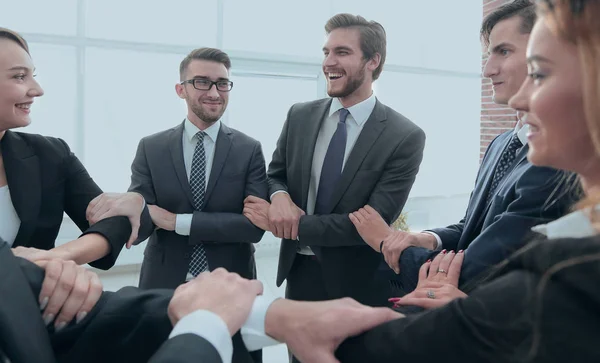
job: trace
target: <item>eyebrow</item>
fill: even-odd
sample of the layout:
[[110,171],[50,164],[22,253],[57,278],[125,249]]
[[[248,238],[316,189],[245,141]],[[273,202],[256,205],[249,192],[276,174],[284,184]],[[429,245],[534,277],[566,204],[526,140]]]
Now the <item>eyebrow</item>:
[[527,60],[528,63],[536,62],[547,63],[552,63],[552,61],[540,55],[533,55],[527,58]]
[[[31,69],[25,66],[16,66],[11,68],[10,67],[9,71],[15,71],[19,70],[27,72],[31,71],[29,70]],[[35,71],[35,68],[32,70]]]
[[[201,76],[197,75],[197,76],[192,77],[192,79],[199,79],[212,80],[209,77],[205,76]],[[229,81],[229,78],[224,77],[220,77],[215,81]]]
[[[349,47],[345,46],[340,46],[333,48],[334,51],[338,51],[343,50],[351,52],[353,50]],[[325,47],[322,48],[322,49],[324,52],[329,50],[329,48]]]
[[492,48],[491,53],[496,53],[500,52],[501,49],[506,48],[513,48],[513,45],[509,44],[511,43],[504,42],[497,45]]

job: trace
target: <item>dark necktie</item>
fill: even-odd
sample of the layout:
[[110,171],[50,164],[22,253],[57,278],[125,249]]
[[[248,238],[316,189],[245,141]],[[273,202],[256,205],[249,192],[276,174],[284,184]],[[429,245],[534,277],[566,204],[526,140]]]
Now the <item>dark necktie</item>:
[[[205,132],[199,131],[196,135],[198,141],[196,145],[192,161],[192,164],[189,181],[193,197],[194,205],[195,210],[200,211],[204,201],[206,176],[206,159],[204,143]],[[195,277],[202,272],[208,270],[208,263],[202,242],[198,244],[194,245],[189,267],[189,273]]]
[[337,128],[330,141],[324,160],[321,172],[315,205],[314,214],[322,214],[329,213],[329,206],[332,194],[341,175],[346,146],[347,138],[346,119],[349,113],[348,109],[340,109],[339,114],[339,120],[337,124]]
[[490,188],[488,193],[486,202],[489,203],[495,192],[499,184],[502,180],[508,170],[513,163],[516,157],[516,153],[523,145],[516,134],[514,134],[510,142],[504,151],[500,158],[496,167]]

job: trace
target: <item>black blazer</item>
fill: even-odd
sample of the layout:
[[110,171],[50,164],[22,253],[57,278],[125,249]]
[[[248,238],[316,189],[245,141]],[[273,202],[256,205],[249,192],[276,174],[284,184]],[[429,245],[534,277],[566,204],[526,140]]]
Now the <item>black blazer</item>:
[[[127,241],[131,232],[131,226],[127,217],[115,217],[104,220],[90,226],[86,218],[85,211],[90,201],[103,192],[92,179],[82,164],[63,140],[34,134],[7,131],[0,141],[0,146],[13,205],[21,221],[20,228],[12,247],[22,246],[48,250],[54,248],[65,211],[84,234],[97,233],[105,237],[112,248],[108,255],[90,264],[96,268],[107,269],[113,266],[123,246]],[[142,215],[138,241],[148,237],[152,230],[151,219],[146,207]]]
[[212,344],[203,338],[193,334],[183,334],[167,340],[150,360],[149,363],[206,363],[230,363],[228,362],[223,362],[219,354]]
[[485,283],[470,293],[468,298],[456,300],[443,307],[383,324],[357,337],[346,340],[337,351],[337,355],[342,363],[363,362],[462,362],[466,363],[495,362],[501,363],[510,362],[550,363],[575,362],[600,362],[600,351],[597,344],[600,338],[600,288],[600,236],[580,239],[544,240],[533,242],[516,254]]
[[[450,250],[465,250],[465,257],[461,273],[461,283],[466,283],[496,264],[505,259],[524,245],[532,226],[549,222],[566,214],[575,201],[575,195],[567,190],[566,180],[569,174],[555,169],[534,166],[527,161],[528,145],[524,146],[519,150],[513,163],[498,186],[494,195],[488,204],[487,196],[496,166],[503,152],[510,142],[514,131],[508,131],[495,138],[489,146],[481,164],[473,191],[470,198],[465,216],[459,223],[442,228],[431,229],[442,238],[443,248]],[[405,291],[412,291],[417,283],[418,270],[425,261],[435,256],[438,252],[415,247],[410,247],[403,252],[400,259],[400,275],[392,277],[401,281]]]
[[133,164],[130,191],[141,192],[148,204],[155,205],[177,214],[193,213],[190,236],[182,236],[174,232],[158,229],[153,233],[145,250],[140,279],[140,288],[175,288],[185,281],[193,246],[203,242],[210,269],[223,267],[246,278],[256,278],[253,243],[259,242],[265,232],[252,224],[243,214],[243,201],[250,194],[264,199],[268,199],[264,156],[259,142],[240,132],[221,124],[210,175],[201,212],[194,210],[193,199],[184,163],[182,141],[184,127],[184,122],[177,127],[143,138],[140,142]]
[[[349,219],[348,214],[368,204],[378,211],[389,224],[398,217],[407,199],[422,160],[425,136],[422,130],[399,113],[377,101],[374,109],[364,126],[347,160],[330,206],[330,213],[326,215],[308,215],[301,217],[299,225],[299,242],[283,239],[281,244],[277,280],[278,287],[286,279],[295,258],[298,244],[310,246],[321,263],[326,287],[331,298],[349,296],[369,305],[381,304],[372,288],[374,275],[381,256],[364,242]],[[295,204],[306,211],[313,155],[317,137],[322,123],[328,116],[331,98],[293,105],[289,111],[268,170],[270,194],[280,190],[287,191]]]
[[[44,325],[37,298],[40,292],[45,271],[28,261],[14,256],[7,245],[0,240],[0,321],[0,350],[14,363],[54,363],[78,363],[82,362],[95,363],[115,362],[132,363],[146,363],[157,352],[173,329],[167,314],[167,308],[173,294],[173,290],[142,290],[128,286],[116,292],[104,292],[97,304],[79,324],[72,323],[59,332],[55,332],[52,323],[48,328]],[[165,362],[174,356],[178,359],[190,359],[187,361],[222,362],[213,346],[209,348],[203,339],[196,336],[191,339],[186,334],[164,344],[152,362]],[[233,338],[233,363],[247,363],[253,362],[238,332]],[[185,348],[179,348],[184,341],[195,343]]]

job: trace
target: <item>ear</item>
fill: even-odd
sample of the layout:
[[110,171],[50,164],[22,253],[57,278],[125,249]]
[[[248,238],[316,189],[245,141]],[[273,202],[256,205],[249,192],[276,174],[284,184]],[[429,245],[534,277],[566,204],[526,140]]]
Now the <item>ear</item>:
[[181,99],[185,99],[186,94],[185,93],[185,89],[183,84],[178,83],[175,85],[175,89],[177,94]]
[[367,62],[367,66],[368,70],[372,72],[379,67],[381,60],[381,55],[378,53],[377,53]]

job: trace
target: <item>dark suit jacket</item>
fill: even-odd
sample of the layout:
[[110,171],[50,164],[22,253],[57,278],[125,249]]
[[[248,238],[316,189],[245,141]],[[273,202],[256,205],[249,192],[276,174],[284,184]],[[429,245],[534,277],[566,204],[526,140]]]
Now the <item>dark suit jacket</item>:
[[[131,226],[127,217],[115,217],[101,221],[90,227],[85,214],[89,202],[103,192],[88,174],[85,168],[63,140],[34,134],[7,131],[0,141],[1,150],[13,205],[21,221],[21,225],[12,247],[22,246],[48,250],[53,248],[63,219],[65,211],[84,234],[97,233],[105,237],[111,246],[111,252],[106,256],[90,264],[96,268],[107,269],[113,266],[123,246],[127,241],[131,232]],[[146,207],[141,218],[142,225],[139,232],[139,241],[148,237],[152,230],[151,219]],[[123,230],[130,231],[123,234]],[[117,236],[125,236],[124,239]]]
[[[377,101],[374,110],[365,124],[347,160],[330,206],[330,213],[325,215],[308,215],[301,217],[299,225],[299,242],[284,239],[281,245],[277,281],[278,287],[286,279],[295,258],[298,244],[310,246],[321,263],[326,287],[331,298],[349,296],[367,304],[382,304],[374,299],[375,295],[371,288],[375,271],[380,260],[380,255],[364,243],[347,215],[368,204],[378,211],[389,224],[398,217],[407,199],[421,162],[426,135],[420,128],[398,113]],[[268,170],[270,194],[281,189],[287,191],[295,204],[306,210],[313,155],[317,137],[322,123],[327,117],[331,102],[329,98],[293,105],[290,109]]]
[[190,236],[181,236],[174,232],[158,229],[152,235],[146,248],[140,279],[140,288],[174,288],[185,281],[194,244],[203,243],[210,269],[223,267],[246,278],[256,278],[252,244],[260,241],[265,232],[252,224],[242,213],[244,199],[250,194],[267,200],[268,185],[266,180],[265,163],[260,143],[244,134],[221,124],[215,150],[212,168],[201,211],[194,210],[192,194],[184,164],[182,141],[184,123],[176,127],[141,139],[133,165],[130,190],[141,193],[149,204],[153,204],[177,214],[193,213]]
[[559,363],[566,362],[600,362],[600,351],[597,346],[600,335],[600,288],[600,236],[580,239],[543,240],[529,244],[491,277],[489,281],[470,293],[468,298],[455,300],[443,307],[383,324],[357,337],[346,340],[337,351],[337,355],[342,363],[363,362],[466,362],[499,362]]
[[[0,240],[0,306],[0,352],[4,352],[12,363],[56,363],[103,363],[107,362],[146,363],[154,355],[170,334],[172,327],[167,315],[167,308],[172,296],[173,290],[142,290],[130,287],[123,288],[117,292],[104,292],[97,304],[79,324],[72,323],[56,334],[52,324],[46,329],[37,303],[45,271],[25,260],[14,257],[7,245]],[[190,361],[222,362],[215,349],[207,346],[206,341],[199,337],[191,338],[186,334],[165,343],[152,361],[156,363],[184,357]],[[252,361],[238,332],[233,339],[234,349],[232,362],[248,363]],[[181,349],[181,344],[187,341],[195,343]],[[218,360],[210,360],[216,356]]]
[[174,363],[230,363],[228,362],[223,362],[219,354],[211,343],[203,338],[193,334],[185,334],[177,336],[166,341],[155,355],[151,359],[148,363],[161,363],[165,362]]
[[[489,145],[479,170],[474,190],[471,195],[465,217],[459,223],[443,228],[431,229],[442,238],[443,248],[454,251],[465,250],[465,257],[461,273],[461,283],[467,283],[484,271],[511,255],[526,243],[531,227],[551,221],[565,215],[576,199],[574,194],[567,191],[566,179],[569,174],[555,169],[534,166],[527,161],[528,146],[526,145],[519,150],[513,163],[498,186],[489,204],[486,200],[496,166],[504,150],[510,141],[513,130],[500,135]],[[394,275],[386,265],[389,276],[401,282],[402,289],[409,293],[415,288],[418,280],[418,270],[425,261],[435,256],[439,252],[411,246],[403,252],[400,259],[400,275]]]

